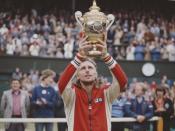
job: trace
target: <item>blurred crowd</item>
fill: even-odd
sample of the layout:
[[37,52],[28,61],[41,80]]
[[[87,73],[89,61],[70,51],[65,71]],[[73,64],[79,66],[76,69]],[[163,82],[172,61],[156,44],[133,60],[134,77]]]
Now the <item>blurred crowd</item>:
[[[39,13],[37,10],[33,9],[28,13],[25,13],[17,9],[16,12],[0,12],[0,54],[3,55],[30,56],[48,57],[65,58],[72,58],[77,51],[78,44],[80,39],[81,29],[74,17],[74,14],[64,11],[44,13]],[[140,61],[145,60],[160,61],[175,61],[175,16],[168,17],[161,15],[157,12],[153,11],[148,12],[140,11],[120,11],[112,13],[115,15],[115,22],[109,30],[108,33],[107,40],[108,50],[115,59],[128,60],[136,60]]]

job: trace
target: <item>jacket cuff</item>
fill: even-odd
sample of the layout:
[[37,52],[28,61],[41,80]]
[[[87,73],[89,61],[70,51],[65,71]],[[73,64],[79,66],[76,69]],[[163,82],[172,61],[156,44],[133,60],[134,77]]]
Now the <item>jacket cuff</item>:
[[86,59],[80,55],[79,54],[78,52],[77,54],[71,62],[72,66],[73,64],[75,68],[77,68],[81,65],[80,64]]
[[108,67],[110,69],[114,68],[117,63],[113,58],[111,55],[107,54],[103,59],[103,60]]

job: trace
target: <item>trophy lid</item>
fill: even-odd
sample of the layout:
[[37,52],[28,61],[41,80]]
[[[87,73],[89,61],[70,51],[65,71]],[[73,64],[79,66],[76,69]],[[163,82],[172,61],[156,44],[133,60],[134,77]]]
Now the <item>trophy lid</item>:
[[97,21],[101,21],[102,23],[106,23],[107,17],[103,12],[100,12],[100,8],[97,6],[96,1],[97,0],[93,0],[93,5],[89,8],[89,12],[86,12],[83,16],[83,17],[86,22],[89,21],[93,21],[91,20]]

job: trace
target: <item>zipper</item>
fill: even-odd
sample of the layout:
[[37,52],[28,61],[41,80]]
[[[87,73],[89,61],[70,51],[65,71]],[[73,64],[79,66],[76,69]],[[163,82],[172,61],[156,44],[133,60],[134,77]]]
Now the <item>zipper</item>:
[[89,122],[90,126],[89,124],[90,128],[90,131],[92,131],[92,100],[87,101],[89,102],[88,108],[89,114]]

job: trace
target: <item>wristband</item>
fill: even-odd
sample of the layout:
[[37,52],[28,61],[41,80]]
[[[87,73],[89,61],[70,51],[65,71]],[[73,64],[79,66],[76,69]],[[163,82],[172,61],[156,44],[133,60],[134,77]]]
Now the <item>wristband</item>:
[[108,54],[104,59],[103,57],[103,59],[105,63],[109,68],[110,69],[112,69],[117,63],[113,58],[113,57]]

